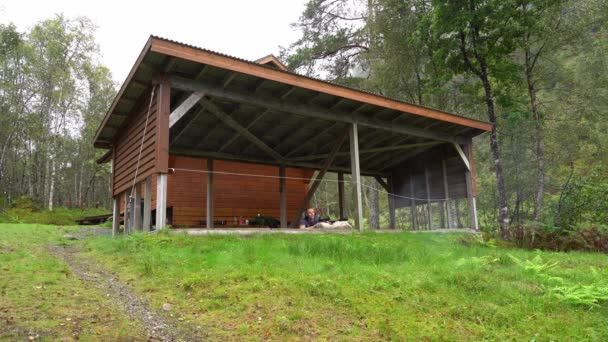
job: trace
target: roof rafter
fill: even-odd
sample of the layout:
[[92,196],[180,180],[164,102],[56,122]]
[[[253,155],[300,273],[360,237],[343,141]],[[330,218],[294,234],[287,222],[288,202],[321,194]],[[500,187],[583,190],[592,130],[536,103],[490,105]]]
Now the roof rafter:
[[464,141],[464,139],[436,132],[426,131],[418,127],[393,123],[368,117],[363,115],[338,112],[330,112],[326,108],[310,105],[293,104],[282,101],[269,98],[263,98],[239,91],[233,91],[225,89],[219,89],[215,86],[204,82],[196,81],[177,76],[171,76],[171,82],[172,86],[180,90],[193,91],[202,91],[213,97],[228,99],[234,101],[248,103],[278,111],[319,118],[334,121],[350,123],[356,123],[362,126],[370,127],[424,138],[448,142],[457,142]]

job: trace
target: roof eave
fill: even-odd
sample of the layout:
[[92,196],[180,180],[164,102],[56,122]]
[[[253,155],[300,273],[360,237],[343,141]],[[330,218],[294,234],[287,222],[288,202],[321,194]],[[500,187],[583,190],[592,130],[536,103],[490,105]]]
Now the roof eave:
[[123,95],[125,91],[143,60],[146,54],[150,51],[154,37],[151,35],[144,46],[135,63],[114,99],[109,109],[106,113],[101,123],[96,132],[94,139],[94,146],[98,148],[110,148],[111,145],[108,142],[99,140],[99,137],[103,129],[106,125],[109,118],[114,111],[120,99]]

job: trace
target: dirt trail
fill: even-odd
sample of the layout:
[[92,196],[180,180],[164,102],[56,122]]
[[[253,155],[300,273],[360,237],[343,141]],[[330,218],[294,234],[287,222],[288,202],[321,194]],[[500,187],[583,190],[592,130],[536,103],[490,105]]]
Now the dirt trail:
[[175,319],[164,312],[152,309],[149,304],[138,296],[127,286],[123,284],[117,279],[116,274],[97,266],[93,260],[88,260],[78,253],[78,246],[74,245],[50,246],[47,248],[51,254],[65,262],[69,267],[73,275],[82,281],[90,284],[104,296],[123,309],[129,317],[140,322],[146,331],[148,341],[196,341],[208,339],[201,332],[194,329],[187,329]]

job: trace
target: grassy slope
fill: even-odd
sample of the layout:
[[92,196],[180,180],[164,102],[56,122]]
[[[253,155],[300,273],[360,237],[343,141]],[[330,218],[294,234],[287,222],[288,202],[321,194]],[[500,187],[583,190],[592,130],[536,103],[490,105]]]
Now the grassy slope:
[[65,243],[62,236],[71,229],[53,226],[31,225],[14,225],[0,224],[0,340],[22,340],[38,336],[44,340],[69,340],[74,339],[113,340],[142,338],[141,328],[132,325],[118,307],[108,302],[97,290],[73,277],[65,263],[52,257],[46,250],[46,245]]
[[537,252],[491,247],[474,242],[461,243],[468,238],[461,235],[409,234],[380,234],[235,237],[231,236],[211,236],[193,237],[157,235],[114,239],[99,237],[86,242],[88,254],[118,272],[123,280],[133,284],[156,308],[167,302],[173,305],[172,312],[183,320],[202,327],[215,337],[300,339],[305,338],[367,340],[371,339],[494,340],[608,340],[608,306],[605,300],[595,307],[565,303],[552,294],[552,288],[577,284],[602,286],[608,292],[608,256],[599,254]]

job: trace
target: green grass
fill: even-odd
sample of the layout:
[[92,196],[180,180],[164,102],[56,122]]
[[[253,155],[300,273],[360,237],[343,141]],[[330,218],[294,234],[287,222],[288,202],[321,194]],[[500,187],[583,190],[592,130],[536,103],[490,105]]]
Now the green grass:
[[172,313],[183,320],[204,329],[217,339],[271,339],[424,340],[571,340],[608,341],[608,255],[588,253],[559,253],[521,250],[485,244],[470,236],[430,234],[371,234],[346,235],[264,235],[249,237],[227,236],[200,236],[136,235],[124,238],[98,237],[85,242],[86,254],[115,271],[159,309],[164,302],[172,304]]
[[65,263],[51,256],[45,247],[50,244],[67,244],[62,235],[72,232],[73,228],[25,224],[0,224],[0,340],[27,340],[30,336],[36,339],[52,341],[59,340],[131,340],[142,337],[141,328],[131,323],[118,307],[111,303],[95,289],[74,277]]

